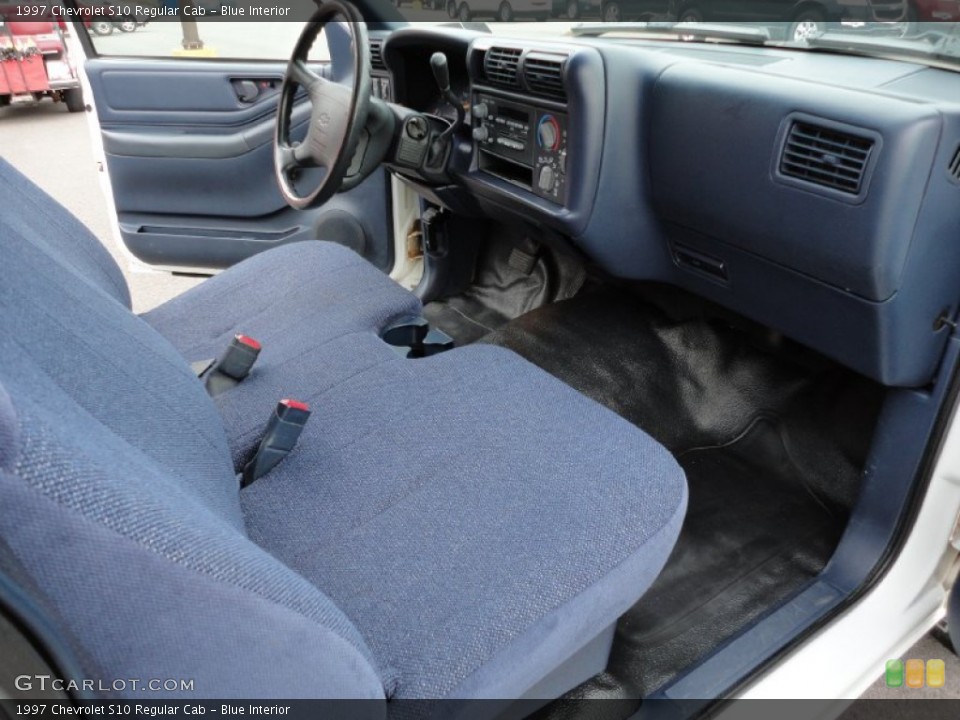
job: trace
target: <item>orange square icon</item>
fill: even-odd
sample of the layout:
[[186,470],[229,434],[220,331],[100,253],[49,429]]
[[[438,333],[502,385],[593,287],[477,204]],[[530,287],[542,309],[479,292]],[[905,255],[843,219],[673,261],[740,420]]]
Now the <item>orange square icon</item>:
[[906,681],[905,683],[908,688],[922,688],[924,684],[925,665],[923,661],[918,659],[908,659],[905,664],[906,676]]
[[928,687],[933,688],[942,688],[945,684],[945,664],[943,660],[939,659],[932,659],[927,661],[926,668],[926,682]]

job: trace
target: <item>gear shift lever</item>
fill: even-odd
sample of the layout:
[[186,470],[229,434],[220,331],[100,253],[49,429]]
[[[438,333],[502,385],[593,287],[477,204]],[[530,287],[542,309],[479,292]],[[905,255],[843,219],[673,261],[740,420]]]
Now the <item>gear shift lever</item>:
[[439,136],[432,145],[428,164],[432,165],[443,157],[443,152],[450,137],[464,124],[465,114],[461,100],[451,91],[448,61],[446,55],[442,52],[435,52],[430,59],[431,69],[442,96],[457,112],[457,120]]
[[430,59],[431,69],[438,86],[446,99],[450,101],[448,96],[451,92],[449,77],[449,70],[447,56],[441,52],[435,52]]

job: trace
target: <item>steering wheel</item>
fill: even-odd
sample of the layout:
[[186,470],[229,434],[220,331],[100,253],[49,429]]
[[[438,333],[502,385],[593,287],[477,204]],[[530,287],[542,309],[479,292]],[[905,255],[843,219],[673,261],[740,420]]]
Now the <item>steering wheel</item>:
[[[341,189],[368,118],[371,94],[370,55],[366,27],[355,7],[345,0],[325,0],[304,27],[293,51],[284,76],[280,95],[274,141],[274,169],[279,188],[284,199],[292,208],[303,209],[321,205]],[[307,67],[307,56],[318,36],[330,21],[341,21],[350,35],[349,52],[352,57],[352,72],[346,73],[339,67],[330,79],[317,74]],[[310,120],[304,140],[298,144],[291,142],[290,136],[294,102],[298,88],[302,88],[311,106]],[[308,168],[320,168],[324,172],[314,188],[302,192],[297,185]]]

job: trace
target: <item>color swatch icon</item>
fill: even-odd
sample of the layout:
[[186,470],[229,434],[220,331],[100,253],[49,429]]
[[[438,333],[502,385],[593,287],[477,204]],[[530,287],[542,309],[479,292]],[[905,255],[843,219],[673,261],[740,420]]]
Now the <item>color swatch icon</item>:
[[915,689],[922,688],[924,684],[925,665],[923,661],[918,659],[908,659],[905,664],[906,687]]
[[939,659],[927,660],[926,669],[926,682],[928,687],[933,688],[942,688],[945,684],[945,664],[943,660]]
[[904,665],[902,661],[898,659],[894,659],[886,661],[885,678],[887,687],[894,688],[902,687],[904,683]]

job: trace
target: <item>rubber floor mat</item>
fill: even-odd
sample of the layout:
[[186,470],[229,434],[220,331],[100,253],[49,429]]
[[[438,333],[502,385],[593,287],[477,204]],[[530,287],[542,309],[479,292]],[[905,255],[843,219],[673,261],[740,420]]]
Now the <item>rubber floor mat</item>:
[[798,361],[702,311],[667,313],[661,306],[620,291],[602,290],[543,307],[505,325],[482,340],[510,348],[635,423],[673,451],[687,475],[691,499],[684,528],[664,571],[644,597],[620,621],[607,672],[571,693],[571,698],[638,698],[650,694],[799,590],[821,571],[835,548],[856,495],[882,393],[876,385],[823,359]]

